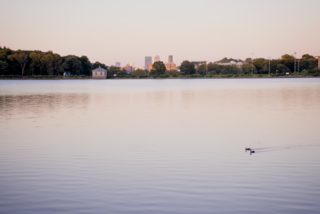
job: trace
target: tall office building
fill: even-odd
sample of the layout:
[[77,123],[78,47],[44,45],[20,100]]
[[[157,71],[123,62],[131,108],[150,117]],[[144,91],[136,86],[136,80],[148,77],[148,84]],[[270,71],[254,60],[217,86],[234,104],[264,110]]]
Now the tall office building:
[[152,63],[150,62],[149,61],[147,70],[150,71],[151,71],[151,70],[153,67]]
[[172,63],[173,61],[173,57],[174,56],[170,55],[168,57],[168,63]]
[[115,67],[121,67],[121,63],[120,62],[116,62],[115,65]]
[[150,56],[146,56],[145,59],[145,68],[146,70],[148,68],[148,64],[151,63],[152,63],[152,57]]
[[134,62],[129,62],[129,65],[133,67],[134,67]]
[[156,62],[160,61],[160,58],[157,54],[154,58],[154,62]]

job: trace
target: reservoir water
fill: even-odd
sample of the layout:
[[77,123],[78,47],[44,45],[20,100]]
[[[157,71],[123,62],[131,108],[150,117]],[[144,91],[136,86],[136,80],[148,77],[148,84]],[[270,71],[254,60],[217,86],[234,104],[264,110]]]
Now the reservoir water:
[[[0,80],[0,214],[69,213],[113,213],[161,214],[228,213],[320,213],[320,78],[293,78],[289,79],[249,79],[105,80]],[[257,152],[251,155],[244,151],[245,147],[253,148]]]

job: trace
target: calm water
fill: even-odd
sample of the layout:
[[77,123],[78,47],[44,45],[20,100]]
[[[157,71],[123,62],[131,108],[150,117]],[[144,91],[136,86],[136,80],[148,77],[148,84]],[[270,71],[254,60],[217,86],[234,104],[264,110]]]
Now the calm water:
[[[305,79],[174,80],[35,80],[0,81],[0,214],[69,213],[182,213],[320,213],[320,78]],[[256,148],[256,154],[245,153],[244,147]]]

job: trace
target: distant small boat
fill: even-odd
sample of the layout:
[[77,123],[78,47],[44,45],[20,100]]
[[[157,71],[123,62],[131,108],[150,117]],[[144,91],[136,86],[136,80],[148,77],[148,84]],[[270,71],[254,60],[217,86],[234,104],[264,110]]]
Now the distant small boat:
[[251,151],[251,149],[246,147],[245,148],[245,152],[249,151],[247,150]]
[[250,150],[250,156],[253,152],[254,153],[256,152],[254,150]]

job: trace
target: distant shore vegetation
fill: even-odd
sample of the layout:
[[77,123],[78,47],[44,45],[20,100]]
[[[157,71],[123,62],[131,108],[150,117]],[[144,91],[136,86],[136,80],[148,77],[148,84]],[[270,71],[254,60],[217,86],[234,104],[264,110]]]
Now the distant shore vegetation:
[[[248,58],[244,61],[242,66],[226,65],[221,65],[216,63],[227,63],[232,60],[237,61],[232,59],[224,58],[218,62],[203,64],[196,66],[194,63],[187,60],[183,61],[177,70],[167,70],[163,62],[155,62],[151,71],[138,69],[128,73],[126,70],[113,66],[108,66],[99,62],[91,63],[87,56],[77,56],[73,55],[61,56],[51,51],[45,52],[40,51],[12,50],[9,48],[0,46],[0,78],[3,79],[60,79],[64,78],[73,79],[82,79],[91,78],[93,69],[100,67],[106,69],[108,74],[107,78],[206,78],[249,77],[269,77],[269,59],[260,58],[254,59]],[[305,53],[299,60],[299,64],[296,59],[296,71],[294,73],[295,59],[292,55],[285,54],[279,59],[274,59],[270,60],[270,76],[273,77],[289,75],[290,76],[319,76],[318,59],[311,55]],[[69,75],[66,77],[62,76],[65,72]]]

